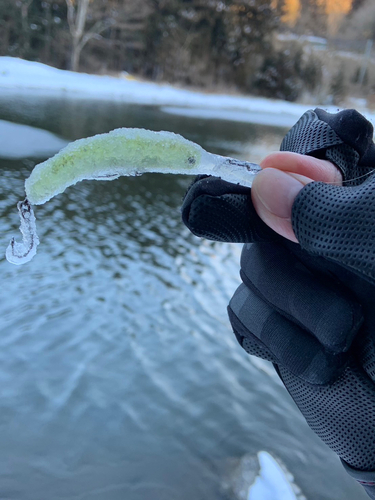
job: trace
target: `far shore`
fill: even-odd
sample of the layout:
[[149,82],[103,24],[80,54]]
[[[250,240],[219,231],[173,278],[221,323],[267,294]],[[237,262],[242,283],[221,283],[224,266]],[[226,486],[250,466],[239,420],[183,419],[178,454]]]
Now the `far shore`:
[[[301,104],[278,100],[228,93],[220,93],[185,89],[165,83],[155,83],[137,79],[126,73],[115,76],[86,74],[57,69],[41,63],[8,57],[0,57],[0,92],[3,96],[32,95],[74,99],[107,100],[132,104],[160,106],[164,112],[203,119],[218,119],[290,128],[307,109],[316,108],[316,104]],[[367,118],[375,123],[375,113],[369,112],[363,99],[349,104],[364,114]],[[334,106],[324,107],[328,112],[337,112],[338,108]]]

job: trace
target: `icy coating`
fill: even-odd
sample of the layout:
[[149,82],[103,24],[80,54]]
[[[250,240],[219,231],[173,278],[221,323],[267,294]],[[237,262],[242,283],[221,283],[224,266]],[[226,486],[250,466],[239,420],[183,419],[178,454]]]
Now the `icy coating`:
[[154,172],[193,175],[205,174],[219,177],[226,181],[251,187],[254,177],[261,169],[259,165],[209,153],[197,144],[171,132],[157,132],[141,129],[121,128],[108,133],[78,140],[70,144],[53,157],[35,166],[30,176],[25,182],[26,200],[18,204],[21,220],[22,243],[16,243],[13,238],[5,254],[10,263],[21,264],[34,257],[39,240],[36,233],[35,220],[31,204],[37,205],[42,204],[64,191],[68,187],[82,180],[113,180],[121,176],[134,176]]
[[20,230],[23,236],[23,239],[21,243],[16,242],[13,237],[6,251],[6,257],[9,262],[16,265],[20,265],[29,261],[34,257],[39,241],[36,230],[36,222],[32,207],[26,198],[24,201],[18,202],[17,206],[21,221]]

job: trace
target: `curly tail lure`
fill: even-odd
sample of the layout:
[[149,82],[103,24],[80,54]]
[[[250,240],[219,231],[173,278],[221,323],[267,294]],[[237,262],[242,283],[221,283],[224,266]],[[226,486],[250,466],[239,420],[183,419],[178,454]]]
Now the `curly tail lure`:
[[9,262],[18,265],[29,262],[36,253],[36,249],[39,242],[32,205],[43,204],[69,187],[83,180],[114,180],[121,176],[136,176],[145,173],[165,173],[193,175],[212,175],[229,182],[251,187],[254,177],[262,169],[257,164],[209,153],[198,145],[176,134],[168,132],[155,132],[147,130],[120,128],[108,133],[78,140],[70,144],[53,157],[35,166],[25,183],[26,199],[17,205],[20,214],[21,224],[20,229],[24,239],[19,243],[12,239],[6,251],[6,257]]

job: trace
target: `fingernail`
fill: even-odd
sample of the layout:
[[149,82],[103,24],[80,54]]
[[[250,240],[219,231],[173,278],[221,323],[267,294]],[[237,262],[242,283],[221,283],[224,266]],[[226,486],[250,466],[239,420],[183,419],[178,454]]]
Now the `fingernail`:
[[291,219],[292,206],[296,197],[303,187],[309,182],[306,178],[306,182],[300,179],[305,179],[297,174],[288,173],[272,168],[267,168],[263,170],[254,183],[253,188],[255,187],[256,195],[266,210],[275,216],[284,219]]

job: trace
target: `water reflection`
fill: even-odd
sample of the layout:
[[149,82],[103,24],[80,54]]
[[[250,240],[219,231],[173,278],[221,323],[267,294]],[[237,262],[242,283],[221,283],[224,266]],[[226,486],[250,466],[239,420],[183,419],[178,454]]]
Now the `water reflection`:
[[247,158],[256,162],[270,150],[277,149],[286,130],[281,128],[244,123],[189,118],[163,113],[157,107],[129,105],[123,103],[95,101],[59,100],[48,98],[36,97],[32,99],[20,96],[0,96],[0,115],[3,119],[48,130],[69,141],[105,132],[120,127],[133,127],[148,128],[152,130],[166,130],[181,134],[188,139],[198,143],[207,150],[219,154],[230,154],[245,157],[252,153],[253,148],[255,155]]

